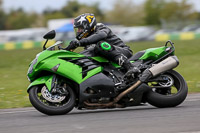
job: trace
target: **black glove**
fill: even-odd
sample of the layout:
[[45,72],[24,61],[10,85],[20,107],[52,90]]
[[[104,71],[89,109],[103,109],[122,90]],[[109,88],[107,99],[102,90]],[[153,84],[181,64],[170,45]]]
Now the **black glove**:
[[73,50],[80,46],[80,42],[77,40],[72,40],[69,45],[64,49],[69,50]]

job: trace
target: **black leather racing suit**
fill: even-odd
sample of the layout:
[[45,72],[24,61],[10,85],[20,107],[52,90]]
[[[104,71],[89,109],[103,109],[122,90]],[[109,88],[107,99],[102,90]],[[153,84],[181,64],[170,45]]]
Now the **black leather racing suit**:
[[[110,28],[101,23],[98,23],[95,28],[94,32],[89,36],[86,38],[81,39],[80,42],[81,46],[89,46],[86,50],[81,53],[87,55],[89,54],[90,56],[92,52],[94,55],[99,55],[104,57],[119,64],[119,65],[124,66],[127,59],[128,57],[129,59],[132,55],[132,52],[127,45],[124,44],[122,40],[113,33]],[[104,41],[110,44],[111,45],[111,49],[109,50],[104,50],[100,45],[102,41]],[[96,45],[91,45],[91,44],[95,44]]]

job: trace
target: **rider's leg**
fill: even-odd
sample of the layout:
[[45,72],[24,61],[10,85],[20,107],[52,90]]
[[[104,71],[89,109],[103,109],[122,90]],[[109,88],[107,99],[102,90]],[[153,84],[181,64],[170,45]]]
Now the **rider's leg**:
[[114,62],[115,62],[126,69],[129,75],[130,74],[140,71],[136,68],[136,66],[135,68],[129,60],[128,62],[128,57],[129,59],[132,55],[132,52],[128,49],[130,48],[124,48],[111,45],[105,42],[98,43],[95,48],[95,52],[104,57]]

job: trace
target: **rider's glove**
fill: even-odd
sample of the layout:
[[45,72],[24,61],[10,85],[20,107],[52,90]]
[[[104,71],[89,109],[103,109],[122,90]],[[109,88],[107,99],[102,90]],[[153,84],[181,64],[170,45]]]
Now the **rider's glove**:
[[72,40],[69,45],[64,49],[69,50],[73,50],[80,46],[80,42],[77,40]]

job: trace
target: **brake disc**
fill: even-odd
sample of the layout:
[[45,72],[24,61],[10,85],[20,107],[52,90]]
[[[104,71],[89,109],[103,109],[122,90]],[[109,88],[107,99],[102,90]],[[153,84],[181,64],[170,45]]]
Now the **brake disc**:
[[51,102],[56,103],[60,102],[64,100],[66,96],[53,95],[50,93],[46,87],[45,85],[41,90],[41,93],[44,98],[48,101]]
[[168,75],[162,75],[163,79],[164,77],[165,82],[159,82],[158,84],[163,87],[171,87],[174,83],[174,81],[172,77]]

